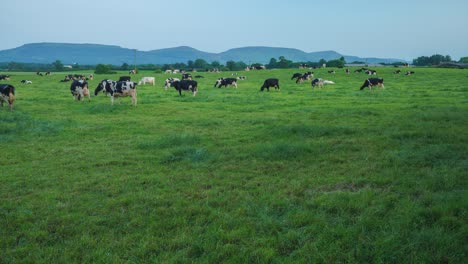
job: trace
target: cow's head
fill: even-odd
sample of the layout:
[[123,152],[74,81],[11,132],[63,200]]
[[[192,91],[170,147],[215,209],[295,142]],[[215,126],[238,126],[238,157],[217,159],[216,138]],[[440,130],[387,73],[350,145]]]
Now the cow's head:
[[214,85],[214,87],[216,87],[221,86],[222,82],[222,80],[224,79],[220,78],[218,79],[217,79]]

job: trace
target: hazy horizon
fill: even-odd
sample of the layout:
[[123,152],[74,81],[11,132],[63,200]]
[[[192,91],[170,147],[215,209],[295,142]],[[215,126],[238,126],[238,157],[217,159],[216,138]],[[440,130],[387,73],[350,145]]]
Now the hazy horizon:
[[144,51],[182,46],[188,46],[204,52],[218,53],[235,48],[254,46],[262,46],[298,49],[307,52],[312,52],[332,50],[344,55],[364,57],[393,58],[408,60],[421,56],[429,56],[434,54],[449,55],[455,60],[468,55],[468,17],[464,13],[468,8],[468,1],[459,0],[435,1],[411,1],[395,0],[391,2],[361,0],[351,1],[337,0],[332,3],[301,0],[294,1],[264,0],[254,1],[240,0],[233,2],[209,0],[200,0],[196,2],[180,1],[173,3],[162,1],[135,0],[125,4],[107,0],[99,1],[81,0],[80,5],[66,0],[59,2],[48,0],[36,1],[17,0],[3,3],[2,10],[7,14],[15,14],[0,17],[0,22],[3,27],[5,37],[0,44],[0,50],[16,48],[25,44],[47,42],[61,43],[114,45]]

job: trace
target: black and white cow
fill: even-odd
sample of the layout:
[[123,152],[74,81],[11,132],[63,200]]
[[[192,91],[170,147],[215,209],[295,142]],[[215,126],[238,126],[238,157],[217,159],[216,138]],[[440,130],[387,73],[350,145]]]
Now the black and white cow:
[[396,74],[400,74],[401,72],[401,70],[397,70],[392,73]]
[[32,81],[28,80],[21,80],[21,83],[26,84],[32,84]]
[[113,105],[115,97],[123,97],[130,96],[132,99],[132,105],[135,106],[137,105],[137,90],[136,92],[137,83],[129,81],[120,81],[116,82],[111,80],[102,80],[98,85],[95,90],[94,94],[97,95],[101,90],[106,94],[111,97],[111,105]]
[[236,79],[241,80],[245,80],[248,78],[245,76],[237,76]]
[[309,71],[310,72],[305,73],[301,76],[297,78],[296,83],[301,83],[306,80],[310,80],[314,75],[314,73]]
[[131,81],[131,77],[129,76],[120,76],[119,81],[118,79],[119,82],[126,81]]
[[235,86],[233,87],[237,88],[237,78],[218,78],[216,82],[214,86],[214,87],[221,88],[222,86],[227,87],[228,85],[231,86]]
[[336,72],[335,70],[329,70],[328,73],[333,74],[337,73]]
[[371,69],[365,71],[365,73],[369,75],[375,75],[378,73],[374,70],[369,70]]
[[15,87],[9,84],[0,84],[0,105],[3,109],[3,104],[4,102],[8,102],[9,106],[9,110],[11,111],[13,110],[13,106],[15,99]]
[[276,89],[280,90],[279,81],[277,78],[270,78],[265,80],[261,88],[261,92],[262,91],[266,88],[268,92],[270,87],[274,87],[276,91]]
[[353,72],[356,73],[360,73],[364,70],[360,69],[357,69]]
[[192,75],[187,73],[183,73],[182,76],[182,80],[192,80]]
[[324,82],[322,78],[316,78],[314,79],[313,79],[311,83],[313,89],[314,88],[315,88],[316,85],[318,88],[322,88],[324,84]]
[[407,75],[411,75],[416,73],[413,71],[408,71],[404,74]]
[[365,80],[364,84],[361,86],[360,90],[362,90],[367,87],[368,87],[371,91],[373,86],[380,86],[383,90],[384,88],[384,82],[383,78],[370,78],[366,80]]
[[0,75],[0,80],[10,80],[10,76],[8,75]]
[[179,93],[180,96],[182,96],[182,90],[184,90],[188,91],[188,90],[192,91],[194,97],[195,95],[196,97],[197,89],[197,82],[193,80],[183,80],[179,81],[172,81],[170,85],[176,89]]
[[179,81],[181,80],[177,78],[168,78],[165,80],[165,84],[164,87],[166,91],[169,87],[170,87],[172,82]]
[[129,74],[137,74],[137,71],[135,70],[131,70],[130,69]]
[[348,74],[350,74],[350,70],[347,68],[346,70],[345,68],[345,73]]
[[89,91],[88,84],[85,80],[76,80],[71,84],[70,89],[72,94],[75,99],[79,101],[86,96],[87,98],[88,96],[88,101],[90,101],[90,95]]

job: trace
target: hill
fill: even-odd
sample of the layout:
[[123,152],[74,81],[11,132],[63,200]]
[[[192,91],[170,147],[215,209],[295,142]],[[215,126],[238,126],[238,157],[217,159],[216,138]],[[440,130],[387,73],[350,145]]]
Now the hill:
[[223,63],[230,60],[238,61],[242,61],[246,63],[268,63],[271,58],[276,58],[283,56],[292,61],[318,61],[322,59],[328,60],[340,58],[342,55],[348,62],[357,61],[366,61],[370,63],[390,63],[405,60],[397,59],[371,58],[362,58],[354,56],[343,55],[339,53],[335,51],[305,52],[297,49],[274,47],[245,47],[232,49],[219,53],[211,53],[198,50],[190,47],[184,46],[146,51],[141,51],[113,45],[87,44],[53,43],[30,43],[16,48],[0,51],[0,62],[46,63],[50,63],[56,60],[60,60],[66,64],[71,64],[75,63],[92,65],[101,63],[119,65],[126,63],[133,64],[136,55],[137,64],[167,64],[181,62],[187,62],[188,60],[203,59],[209,62],[216,61]]

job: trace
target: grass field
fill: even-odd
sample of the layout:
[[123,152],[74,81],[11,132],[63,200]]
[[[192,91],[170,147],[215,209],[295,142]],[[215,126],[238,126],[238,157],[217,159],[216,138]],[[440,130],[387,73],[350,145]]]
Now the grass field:
[[[13,80],[5,82],[15,85],[18,94],[14,111],[0,109],[0,263],[58,263],[81,262],[106,263],[191,263],[466,263],[468,249],[467,198],[468,146],[468,74],[466,70],[415,68],[413,76],[393,75],[393,68],[378,68],[379,76],[385,79],[385,89],[358,91],[367,76],[354,73],[347,75],[340,69],[334,76],[325,72],[329,69],[315,70],[315,76],[335,81],[335,85],[313,90],[309,82],[298,85],[289,78],[299,69],[238,72],[248,78],[239,82],[239,88],[213,88],[216,77],[230,77],[231,73],[200,73],[199,92],[195,98],[186,92],[181,98],[174,89],[163,91],[163,82],[168,75],[143,72],[131,78],[136,80],[143,76],[156,76],[157,86],[138,86],[138,107],[132,107],[130,98],[120,98],[121,104],[110,105],[110,99],[101,94],[88,102],[74,102],[69,90],[70,83],[58,83],[66,73],[40,77],[32,73],[9,73]],[[281,91],[258,92],[265,78],[280,78]],[[118,79],[120,75],[98,76],[90,82],[91,91],[104,78]],[[31,85],[20,85],[20,79],[33,80]]]

